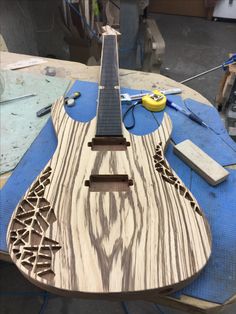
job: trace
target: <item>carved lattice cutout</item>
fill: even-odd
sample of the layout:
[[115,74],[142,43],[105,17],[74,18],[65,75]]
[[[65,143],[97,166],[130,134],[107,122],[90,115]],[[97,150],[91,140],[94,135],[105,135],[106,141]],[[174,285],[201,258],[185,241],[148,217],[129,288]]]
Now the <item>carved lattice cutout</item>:
[[156,154],[153,156],[156,170],[160,173],[164,181],[165,181],[173,185],[179,193],[181,195],[190,202],[190,204],[193,210],[195,210],[198,214],[202,215],[201,211],[198,205],[193,198],[186,187],[180,181],[175,175],[172,170],[167,164],[165,160],[161,141],[158,146],[157,144],[156,150]]
[[55,275],[52,269],[52,260],[55,253],[61,248],[59,243],[45,236],[45,233],[50,226],[50,225],[54,223],[56,219],[53,209],[51,207],[49,202],[44,198],[45,188],[50,182],[51,169],[49,166],[34,184],[26,197],[22,200],[17,209],[10,234],[10,242],[13,247],[12,251],[16,257],[26,269],[35,273],[45,279],[50,279]]

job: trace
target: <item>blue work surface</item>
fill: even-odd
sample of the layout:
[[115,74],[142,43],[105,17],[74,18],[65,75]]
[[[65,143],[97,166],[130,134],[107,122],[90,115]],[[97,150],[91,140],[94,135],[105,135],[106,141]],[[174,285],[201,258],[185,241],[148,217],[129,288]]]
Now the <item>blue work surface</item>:
[[[195,196],[206,214],[212,231],[213,241],[212,257],[200,276],[190,285],[174,295],[175,299],[182,294],[216,303],[223,303],[236,293],[236,200],[235,196],[236,190],[236,171],[230,170],[230,174],[227,180],[216,187],[212,187],[207,183],[178,158],[173,153],[173,147],[170,143],[166,153],[166,156],[171,166],[177,173]],[[196,124],[180,113],[170,108],[165,109],[171,117],[174,125],[172,139],[177,143],[187,138],[191,139],[195,143],[220,163],[224,165],[236,163],[236,145],[227,135],[216,110],[208,106],[198,103],[193,100],[188,100],[183,103],[179,96],[171,96],[172,100],[181,105],[186,106],[203,118],[204,120],[213,130],[207,129]],[[5,239],[8,224],[13,211],[21,197],[52,156],[57,144],[57,141],[50,118],[39,135],[24,156],[4,187],[1,192],[0,217],[0,251],[7,251]],[[96,110],[97,84],[85,82],[76,82],[69,93],[78,90],[82,92],[82,96],[77,100],[75,106],[66,108],[69,115],[76,120],[86,122],[95,117]],[[157,129],[163,117],[163,113],[152,113],[146,110],[141,106],[137,106],[134,111],[135,119],[135,126],[131,132],[135,134],[146,134]],[[123,89],[122,92],[136,93],[141,91]],[[131,115],[127,116],[126,125],[131,123]],[[123,105],[123,112],[127,109],[127,105]]]

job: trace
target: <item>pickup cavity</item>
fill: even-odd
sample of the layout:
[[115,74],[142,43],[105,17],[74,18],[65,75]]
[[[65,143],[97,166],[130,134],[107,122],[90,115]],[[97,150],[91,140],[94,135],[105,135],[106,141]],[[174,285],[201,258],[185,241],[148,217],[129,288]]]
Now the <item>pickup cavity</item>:
[[90,179],[85,181],[85,186],[89,187],[90,191],[93,192],[103,192],[122,191],[128,191],[131,185],[132,186],[133,185],[133,181],[128,178],[128,175],[122,175],[117,174],[113,175],[90,175]]

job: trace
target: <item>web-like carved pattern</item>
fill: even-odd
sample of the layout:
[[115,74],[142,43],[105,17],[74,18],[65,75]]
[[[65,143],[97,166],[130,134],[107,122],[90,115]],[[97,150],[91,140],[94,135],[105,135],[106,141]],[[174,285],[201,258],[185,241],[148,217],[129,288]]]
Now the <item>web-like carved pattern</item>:
[[163,151],[162,147],[162,143],[159,143],[156,148],[156,154],[153,156],[156,170],[160,173],[163,179],[164,180],[169,183],[173,185],[180,194],[181,195],[190,202],[191,207],[199,214],[201,215],[201,211],[198,205],[191,195],[186,187],[180,181],[178,177],[176,177],[172,170],[167,164],[165,160]]
[[25,268],[43,278],[48,279],[55,275],[52,269],[52,260],[55,252],[61,248],[59,243],[45,236],[45,232],[56,219],[53,209],[51,207],[49,202],[44,198],[45,188],[50,182],[51,169],[49,166],[42,174],[40,178],[38,179],[30,190],[26,197],[22,200],[17,209],[10,234],[10,242],[12,246],[12,251],[18,261],[19,259],[21,263]]

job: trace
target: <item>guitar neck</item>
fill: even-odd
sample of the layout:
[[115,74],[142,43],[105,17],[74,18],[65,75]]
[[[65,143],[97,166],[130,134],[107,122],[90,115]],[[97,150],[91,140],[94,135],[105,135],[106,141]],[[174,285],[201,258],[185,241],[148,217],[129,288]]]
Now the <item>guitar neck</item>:
[[101,63],[98,101],[97,116],[96,137],[102,137],[113,136],[122,137],[122,129],[121,108],[120,95],[119,76],[118,71],[119,67],[118,60],[117,37],[116,35],[103,35]]

